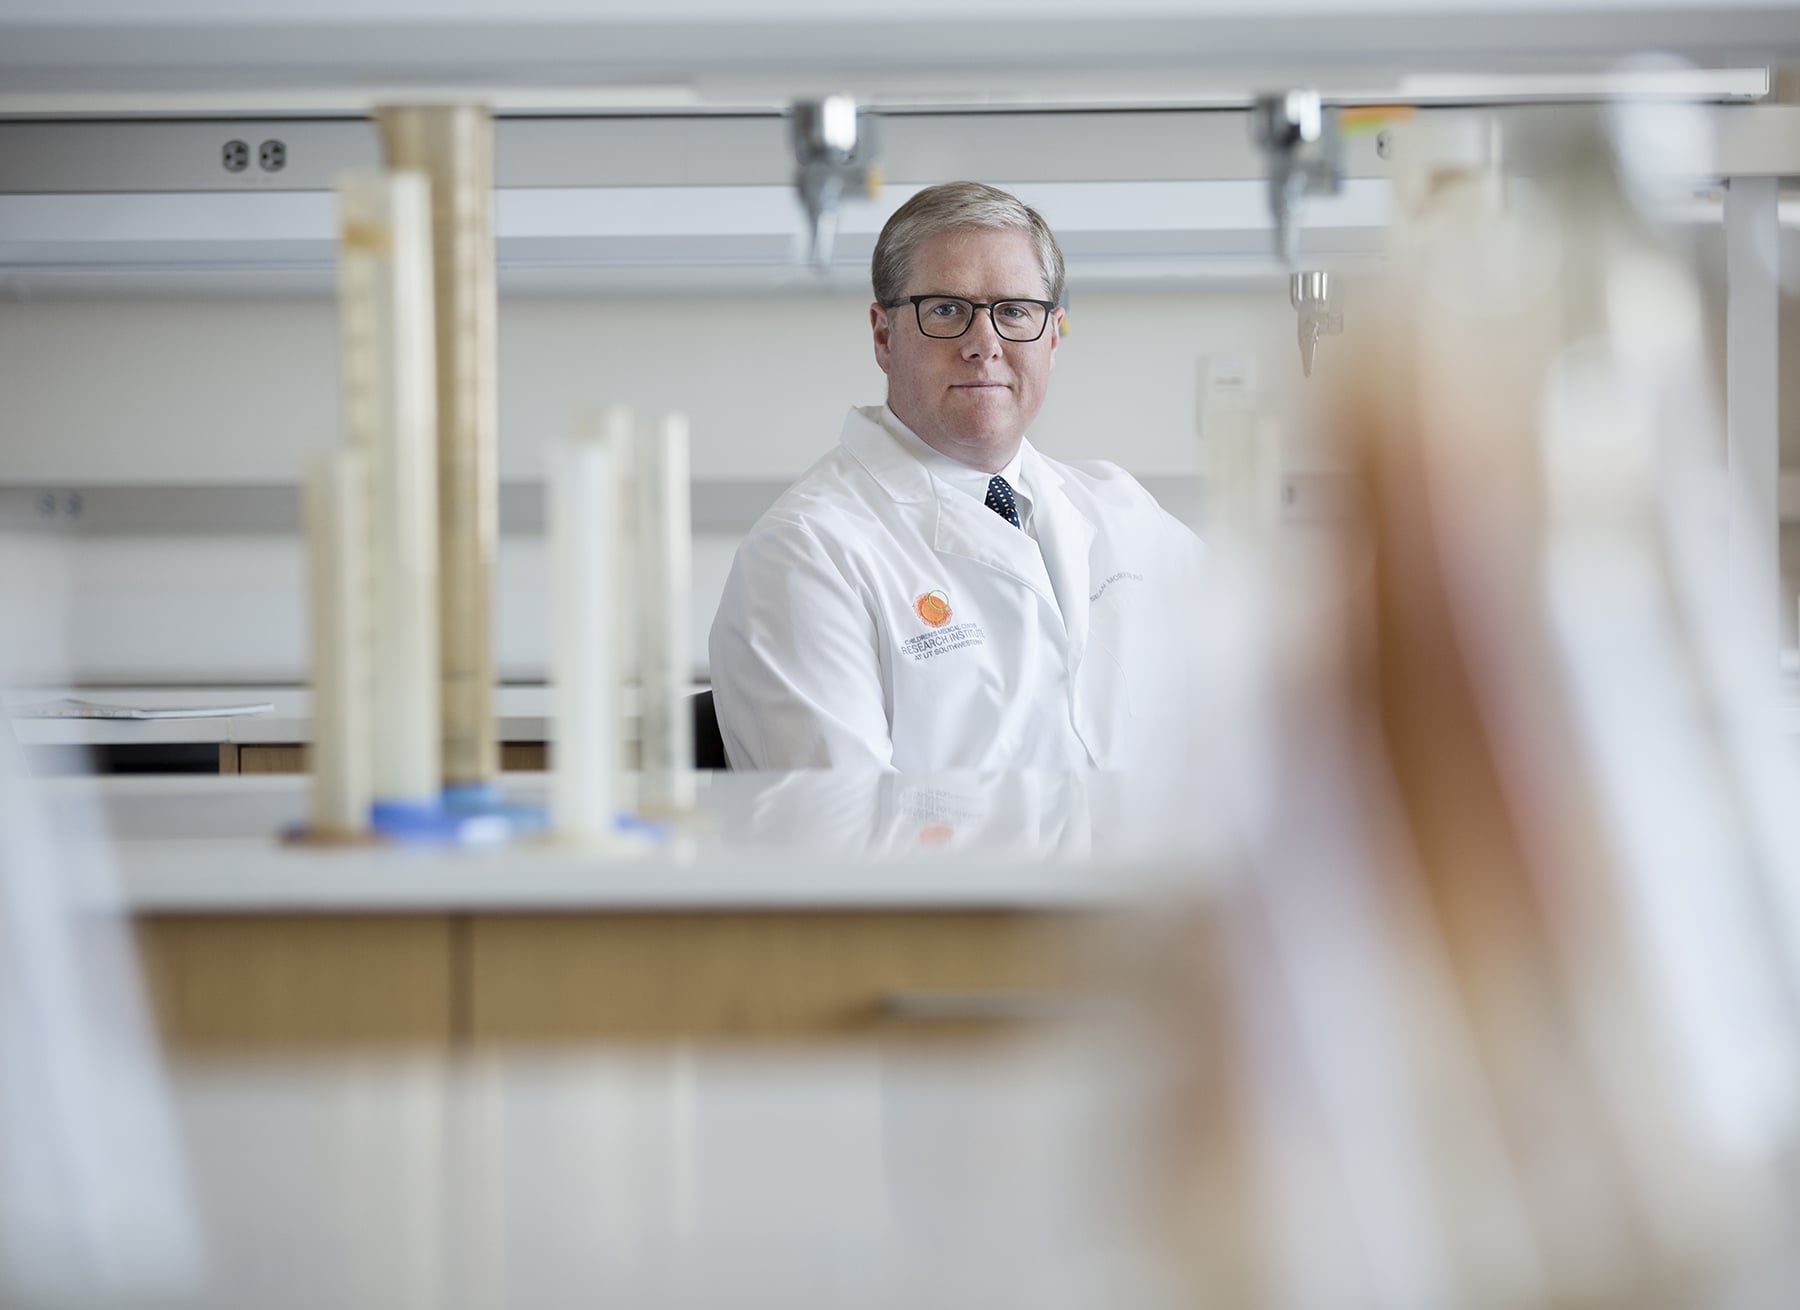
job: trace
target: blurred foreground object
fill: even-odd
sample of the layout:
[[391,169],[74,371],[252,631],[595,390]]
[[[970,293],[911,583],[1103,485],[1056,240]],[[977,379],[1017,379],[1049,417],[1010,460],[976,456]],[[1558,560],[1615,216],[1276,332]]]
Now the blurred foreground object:
[[175,1089],[205,1231],[220,1254],[202,1285],[179,1296],[97,1298],[91,1306],[229,1310],[622,1306],[665,1310],[962,1307],[983,1310],[1110,1310],[1181,1305],[1161,1296],[1114,1209],[1098,1134],[1114,1121],[1094,1064],[1069,1052],[797,1047],[762,1056],[743,1049],[638,1046],[565,1055],[520,1052],[452,1060],[413,1055],[263,1064],[192,1062],[177,1071]]
[[1564,113],[1519,126],[1506,175],[1420,141],[1407,150],[1385,320],[1360,339],[1327,426],[1360,491],[1360,511],[1328,548],[1304,554],[1252,533],[1216,535],[1219,598],[1214,677],[1242,708],[1219,723],[1241,773],[1218,798],[1233,809],[1242,878],[1169,952],[1157,1211],[1208,1303],[1248,1307],[1698,1307],[1786,1305],[1793,1292],[1800,954],[1793,762],[1724,582],[1722,429],[1709,380],[1699,288],[1626,204],[1595,116]]
[[[148,1300],[187,1292],[199,1278],[200,1251],[190,1200],[128,931],[97,812],[92,806],[29,777],[5,715],[0,711],[0,1304],[9,1307],[101,1305],[128,1294]],[[55,615],[60,602],[55,547],[0,535],[0,613]],[[0,691],[13,686],[15,649],[0,643]]]

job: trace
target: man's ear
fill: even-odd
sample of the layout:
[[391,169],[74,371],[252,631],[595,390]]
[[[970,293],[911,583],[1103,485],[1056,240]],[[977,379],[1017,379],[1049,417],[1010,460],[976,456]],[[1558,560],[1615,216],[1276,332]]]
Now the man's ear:
[[1054,312],[1053,320],[1047,329],[1050,336],[1050,345],[1049,349],[1052,362],[1059,347],[1061,338],[1065,330],[1065,310],[1059,306]]
[[889,371],[889,363],[891,344],[891,320],[887,310],[878,303],[871,303],[870,316],[876,362],[885,374]]

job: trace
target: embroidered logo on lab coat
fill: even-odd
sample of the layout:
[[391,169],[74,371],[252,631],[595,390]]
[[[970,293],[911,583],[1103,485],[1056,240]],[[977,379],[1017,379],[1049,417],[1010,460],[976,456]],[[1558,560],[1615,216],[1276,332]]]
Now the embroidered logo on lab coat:
[[900,643],[900,651],[917,661],[924,661],[945,653],[985,644],[985,632],[978,623],[966,622],[920,634]]
[[918,662],[952,651],[985,643],[985,633],[979,624],[966,622],[950,625],[952,610],[945,591],[933,590],[917,596],[913,603],[914,612],[932,630],[900,642],[900,651]]
[[951,618],[952,611],[945,593],[941,590],[932,590],[917,597],[914,602],[914,608],[921,620],[934,629],[943,627]]
[[1145,576],[1141,573],[1127,570],[1115,573],[1103,581],[1099,588],[1091,593],[1089,599],[1091,603],[1097,603],[1109,588],[1114,584],[1124,580],[1129,580],[1142,584],[1145,580]]

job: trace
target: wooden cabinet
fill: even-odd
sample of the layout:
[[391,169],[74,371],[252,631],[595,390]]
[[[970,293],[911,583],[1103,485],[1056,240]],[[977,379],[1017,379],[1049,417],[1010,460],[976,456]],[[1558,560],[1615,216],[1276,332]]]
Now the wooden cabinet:
[[143,976],[166,1044],[203,1051],[410,1045],[447,1046],[454,1038],[452,923],[447,917],[405,915],[186,915],[140,918],[136,933]]
[[508,913],[421,915],[149,915],[138,920],[138,939],[160,1029],[172,1047],[213,1051],[424,1044],[450,1047],[700,1038],[744,1040],[960,1035],[1030,1027],[1065,1017],[1101,985],[1100,916],[1076,911],[779,911]]
[[817,912],[583,916],[482,916],[469,927],[469,1039],[477,1043],[678,1036],[752,1038],[940,1031],[1021,1021],[1084,986],[1084,922],[1076,916],[1003,912]]
[[[296,743],[245,743],[225,742],[219,744],[219,773],[224,774],[298,774],[308,771],[306,746]],[[515,741],[499,743],[501,770],[522,772],[543,771],[547,766],[547,744],[540,741]]]

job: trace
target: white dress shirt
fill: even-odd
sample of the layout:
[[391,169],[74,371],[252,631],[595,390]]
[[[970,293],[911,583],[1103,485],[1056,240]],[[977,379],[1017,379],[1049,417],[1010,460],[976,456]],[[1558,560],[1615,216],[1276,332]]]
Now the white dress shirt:
[[[880,409],[880,423],[914,454],[934,478],[955,489],[971,496],[985,507],[990,480],[993,475],[964,464],[932,448],[884,404]],[[1012,488],[1021,529],[1035,542],[1037,537],[1032,516],[1032,499],[1023,467],[1025,444],[1022,440],[1020,446],[1009,463],[998,473]]]

